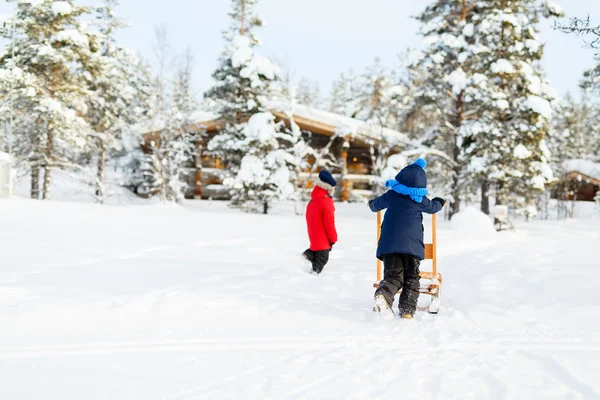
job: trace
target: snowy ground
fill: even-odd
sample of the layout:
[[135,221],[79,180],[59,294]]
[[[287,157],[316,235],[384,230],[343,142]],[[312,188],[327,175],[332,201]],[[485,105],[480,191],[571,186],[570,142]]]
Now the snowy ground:
[[72,203],[9,200],[0,202],[0,399],[368,399],[381,398],[424,399],[600,399],[600,338],[599,260],[600,228],[599,220],[518,223],[516,233],[467,233],[441,221],[439,236],[439,267],[444,277],[442,312],[436,316],[420,313],[414,322],[379,320],[371,311],[374,274],[374,216],[362,205],[337,205],[340,241],[334,258],[319,278],[309,274],[297,255],[306,247],[303,218],[279,211],[279,216],[243,215],[217,204],[193,203],[184,208],[172,206],[100,206]]

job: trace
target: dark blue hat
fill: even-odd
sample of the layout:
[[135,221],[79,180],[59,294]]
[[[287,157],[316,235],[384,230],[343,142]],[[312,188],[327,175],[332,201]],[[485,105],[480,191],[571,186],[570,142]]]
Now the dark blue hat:
[[328,184],[333,187],[335,187],[337,183],[336,182],[333,177],[328,171],[324,170],[321,170],[319,174],[319,179],[323,182]]
[[414,163],[408,166],[401,170],[395,178],[398,182],[408,187],[413,188],[427,188],[427,177],[424,169],[428,163],[422,158],[418,158]]

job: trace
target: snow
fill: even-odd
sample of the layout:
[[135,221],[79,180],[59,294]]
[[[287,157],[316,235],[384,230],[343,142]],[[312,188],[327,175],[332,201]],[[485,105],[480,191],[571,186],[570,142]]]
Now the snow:
[[266,167],[264,162],[259,158],[255,156],[251,155],[247,155],[242,158],[240,169],[237,178],[241,183],[265,184],[270,177],[270,173]]
[[448,83],[452,86],[452,91],[454,95],[458,95],[464,90],[465,90],[468,84],[468,78],[465,72],[460,68],[452,72],[447,78]]
[[534,112],[539,114],[546,119],[550,119],[552,116],[552,107],[549,101],[535,95],[528,95],[526,101],[526,107]]
[[502,13],[500,16],[502,21],[510,24],[519,29],[520,25],[518,18],[514,14],[508,13]]
[[[57,169],[52,169],[52,183],[51,187],[52,199],[58,201],[67,201],[81,203],[95,203],[95,187],[86,183],[93,182],[93,177],[95,177],[95,171],[87,171],[85,173],[71,173]],[[121,186],[120,175],[111,168],[106,168],[105,175],[105,189],[106,193],[105,204],[110,205],[136,205],[149,203],[148,201],[140,198],[128,189]],[[24,177],[17,180],[15,187],[15,191],[18,196],[25,198],[29,197],[31,184],[29,174]]]
[[536,40],[532,39],[527,39],[525,43],[525,47],[526,47],[529,49],[530,53],[537,53],[539,50],[541,46],[540,42]]
[[251,116],[244,130],[244,134],[248,140],[256,140],[260,142],[267,142],[277,136],[277,132],[275,122],[275,116],[268,112],[258,113]]
[[274,80],[279,72],[279,68],[274,65],[268,58],[260,56],[255,56],[247,65],[246,67],[241,70],[240,75],[246,78],[250,78],[257,74],[264,76],[267,80]]
[[407,157],[401,154],[393,154],[388,157],[386,165],[386,168],[383,169],[381,177],[386,180],[395,178],[396,175],[405,167],[409,164]]
[[508,109],[510,105],[508,101],[504,99],[501,99],[496,101],[496,105],[500,110],[504,110]]
[[252,59],[253,53],[251,46],[250,40],[248,37],[239,35],[234,37],[232,41],[233,50],[231,55],[232,65],[235,69],[245,65],[249,61]]
[[517,158],[522,159],[526,159],[532,156],[532,152],[526,148],[523,144],[518,144],[513,150],[513,155]]
[[[398,143],[411,144],[411,140],[403,133],[387,128],[383,128],[379,126],[370,124],[360,120],[299,104],[295,104],[293,114],[296,119],[302,119],[307,122],[312,121],[331,126],[332,130],[338,130],[357,137],[365,139],[379,139],[383,136],[391,143],[395,142]],[[285,106],[274,102],[269,106],[273,110],[285,110]]]
[[506,73],[510,74],[515,72],[515,68],[514,67],[508,60],[504,59],[500,59],[498,60],[492,64],[491,69],[493,73],[497,73],[499,74]]
[[71,14],[72,11],[72,7],[68,2],[64,1],[58,1],[53,3],[52,3],[51,7],[52,11],[55,15],[66,15]]
[[589,160],[581,159],[573,159],[571,160],[566,160],[563,164],[563,168],[566,173],[574,172],[578,172],[598,180],[600,180],[600,163],[593,162]]
[[463,35],[466,37],[472,37],[474,33],[474,25],[471,23],[467,24],[466,24],[463,29]]
[[0,161],[10,162],[10,155],[8,153],[2,152],[0,150]]
[[[599,398],[600,392],[597,374],[600,358],[600,301],[596,293],[600,272],[594,252],[600,236],[597,220],[516,222],[516,232],[476,234],[470,221],[464,231],[455,227],[459,213],[451,224],[438,218],[438,267],[444,278],[441,314],[436,316],[418,313],[414,322],[378,320],[371,311],[375,270],[375,216],[362,204],[337,204],[338,254],[319,277],[312,276],[297,255],[308,246],[304,217],[292,215],[293,204],[279,205],[270,216],[240,214],[219,202],[188,202],[184,206],[102,206],[16,199],[0,202],[0,235],[3,245],[0,266],[0,399],[105,399],[367,399],[399,396],[410,399],[509,398]],[[429,241],[429,219],[423,221]],[[423,261],[422,270],[428,270],[431,263]]]
[[544,0],[542,3],[544,7],[545,7],[552,13],[556,15],[563,15],[564,13],[562,7],[558,4],[550,0]]
[[[536,176],[531,179],[531,185],[532,187],[540,190],[544,190],[546,186],[547,180],[545,177],[540,175],[541,176]],[[533,215],[537,214],[537,210],[535,214],[533,214]],[[531,213],[531,210],[528,211]]]
[[79,31],[75,29],[66,29],[57,33],[52,37],[52,41],[65,42],[71,42],[78,46],[87,46],[89,42],[87,36],[83,34]]
[[268,58],[260,56],[254,54],[250,38],[239,35],[233,38],[232,43],[231,56],[232,66],[235,68],[242,68],[240,72],[240,76],[251,80],[252,87],[258,87],[263,84],[258,75],[264,76],[268,80],[274,80],[280,72],[280,68],[271,62]]
[[459,231],[468,234],[479,235],[489,233],[495,233],[495,230],[492,219],[484,213],[473,207],[470,206],[465,208],[458,213],[452,216],[451,225],[453,230]]

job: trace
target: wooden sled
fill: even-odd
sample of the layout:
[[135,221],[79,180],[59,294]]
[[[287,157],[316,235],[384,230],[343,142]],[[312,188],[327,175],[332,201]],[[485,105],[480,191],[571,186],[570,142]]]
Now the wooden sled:
[[[432,299],[428,307],[419,307],[418,311],[427,311],[432,314],[438,314],[440,307],[440,300],[442,280],[441,274],[437,272],[436,229],[436,214],[432,214],[432,243],[425,244],[425,260],[432,260],[432,272],[424,271],[420,272],[421,281],[420,292],[422,294],[430,295]],[[383,278],[383,262],[377,258],[376,271],[377,282],[373,284],[373,288],[379,288],[379,283]],[[382,215],[381,211],[377,213],[377,244],[381,235]]]

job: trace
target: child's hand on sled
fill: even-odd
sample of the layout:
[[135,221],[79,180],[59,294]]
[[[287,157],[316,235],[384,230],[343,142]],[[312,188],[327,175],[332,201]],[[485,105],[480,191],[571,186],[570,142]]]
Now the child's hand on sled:
[[439,197],[435,197],[432,201],[438,201],[442,206],[443,207],[445,206],[446,202],[445,200]]

